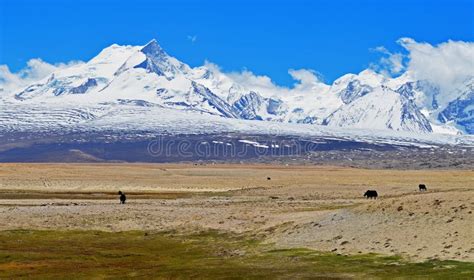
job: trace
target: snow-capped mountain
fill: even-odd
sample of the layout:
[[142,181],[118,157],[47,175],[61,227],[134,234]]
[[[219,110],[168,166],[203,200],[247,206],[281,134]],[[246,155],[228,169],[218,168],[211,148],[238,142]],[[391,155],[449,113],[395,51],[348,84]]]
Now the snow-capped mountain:
[[[317,82],[303,92],[294,94],[263,93],[238,83],[230,76],[217,69],[206,65],[193,68],[166,53],[156,41],[152,40],[144,46],[125,46],[113,45],[105,49],[88,62],[74,65],[56,71],[46,78],[17,91],[0,95],[0,105],[3,113],[0,119],[0,129],[22,130],[15,113],[27,114],[28,110],[37,113],[39,109],[44,110],[33,122],[49,121],[50,108],[91,108],[88,114],[84,114],[83,126],[92,120],[96,122],[102,117],[122,106],[135,106],[137,114],[142,114],[143,108],[148,107],[185,111],[191,114],[176,114],[193,118],[193,114],[205,114],[224,118],[321,125],[339,128],[377,129],[423,133],[443,132],[456,133],[462,132],[474,134],[474,77],[455,90],[446,95],[433,83],[413,79],[408,72],[397,78],[389,78],[368,69],[358,74],[346,74],[330,85]],[[68,124],[69,114],[65,114],[62,122]]]
[[113,45],[102,51],[95,57],[86,63],[77,64],[65,69],[53,73],[48,77],[29,86],[19,92],[15,93],[14,97],[18,100],[34,99],[44,101],[53,96],[57,96],[71,94],[83,94],[91,92],[96,92],[109,84],[113,78],[116,71],[126,60],[140,49],[140,47],[123,46]]
[[[385,129],[387,128],[399,131],[408,131],[428,133],[432,131],[430,123],[426,117],[422,114],[413,102],[405,96],[384,86],[369,91],[361,96],[355,94],[355,99],[338,109],[325,120],[325,124],[338,127],[354,127],[365,128],[369,122],[372,128],[379,129]],[[365,91],[356,91],[360,93]]]
[[438,119],[441,123],[454,122],[458,125],[464,128],[465,131],[469,134],[474,134],[474,78],[465,83],[465,87],[459,91],[459,96],[454,100],[450,101],[446,107],[438,114]]

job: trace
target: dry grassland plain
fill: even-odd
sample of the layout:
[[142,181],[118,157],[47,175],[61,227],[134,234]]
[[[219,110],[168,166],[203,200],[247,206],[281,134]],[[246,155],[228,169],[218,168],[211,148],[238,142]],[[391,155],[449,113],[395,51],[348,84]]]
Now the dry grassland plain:
[[[77,232],[107,234],[136,241],[136,232],[140,236],[154,236],[163,242],[165,236],[177,244],[194,236],[199,236],[209,252],[190,244],[189,250],[212,255],[229,262],[242,257],[241,262],[258,263],[251,252],[259,251],[269,269],[253,276],[257,277],[270,276],[271,268],[283,265],[265,253],[277,252],[285,257],[302,258],[308,267],[292,270],[288,267],[288,273],[304,272],[337,278],[388,277],[394,273],[405,275],[403,271],[387,270],[385,275],[374,267],[363,270],[356,270],[371,262],[386,268],[405,262],[407,270],[437,277],[470,278],[474,272],[474,170],[374,170],[324,166],[297,166],[248,164],[0,164],[0,276],[22,271],[21,264],[36,272],[43,272],[44,277],[56,277],[60,273],[33,264],[33,256],[15,255],[21,247],[11,243],[12,238],[41,245],[50,242],[51,235],[61,236],[70,233],[78,239]],[[310,264],[321,260],[328,255],[316,257],[307,252],[319,252],[335,257],[360,258],[353,263],[354,270],[336,270],[330,275],[323,271],[315,271]],[[113,275],[111,271],[90,269],[81,276]],[[375,200],[363,198],[364,192],[370,189],[377,190],[379,197]],[[127,203],[120,206],[117,193],[120,189],[127,194]],[[176,267],[168,274],[152,274],[172,278],[180,275]],[[206,270],[209,274],[196,272],[195,277],[220,277]],[[366,254],[376,254],[382,258],[400,258],[374,261]],[[417,187],[419,183],[427,184],[428,191],[420,192]],[[210,235],[220,237],[212,240],[212,246],[207,243]],[[248,247],[256,241],[259,249]],[[421,268],[407,265],[427,265]],[[228,264],[229,269],[239,267]],[[242,241],[241,248],[234,248]],[[45,238],[33,238],[31,234]],[[327,259],[329,268],[332,260]]]

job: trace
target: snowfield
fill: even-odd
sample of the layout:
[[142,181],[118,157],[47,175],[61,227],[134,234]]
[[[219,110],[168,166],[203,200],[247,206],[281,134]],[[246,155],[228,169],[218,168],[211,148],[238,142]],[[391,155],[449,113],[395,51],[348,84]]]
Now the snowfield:
[[[270,137],[285,136],[316,137],[328,139],[340,139],[370,143],[380,143],[424,147],[428,148],[434,145],[457,145],[474,147],[474,135],[427,134],[379,129],[338,128],[312,124],[301,124],[227,118],[193,110],[180,110],[165,108],[158,106],[139,106],[126,104],[111,104],[85,107],[45,104],[41,105],[16,107],[7,106],[0,109],[0,131],[6,135],[21,132],[59,133],[64,134],[68,133],[112,131],[130,134],[141,131],[149,131],[157,135],[199,134],[204,135],[234,133],[253,135],[265,135]],[[136,133],[135,138],[139,139],[140,135]],[[10,118],[12,114],[16,118]]]

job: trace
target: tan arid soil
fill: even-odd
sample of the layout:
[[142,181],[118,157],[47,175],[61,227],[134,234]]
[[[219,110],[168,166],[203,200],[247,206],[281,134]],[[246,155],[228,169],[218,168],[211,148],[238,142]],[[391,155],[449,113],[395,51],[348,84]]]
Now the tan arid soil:
[[[252,165],[134,164],[0,164],[0,230],[19,229],[88,229],[112,231],[135,230],[155,231],[168,230],[191,231],[205,229],[215,229],[257,236],[279,247],[303,247],[346,254],[354,254],[371,252],[403,255],[417,261],[431,258],[474,261],[474,170],[419,170],[415,171],[354,169],[338,167]],[[361,196],[370,188],[379,192],[379,200],[367,200]],[[124,191],[129,199],[125,205],[118,205],[118,190]],[[418,183],[427,184],[428,191],[422,193],[418,191]]]

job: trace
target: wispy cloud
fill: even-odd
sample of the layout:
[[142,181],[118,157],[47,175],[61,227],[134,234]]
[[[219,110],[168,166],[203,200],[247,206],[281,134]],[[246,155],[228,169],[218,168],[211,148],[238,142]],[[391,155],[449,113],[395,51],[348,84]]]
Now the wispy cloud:
[[404,60],[406,57],[401,53],[393,53],[387,50],[384,46],[379,46],[371,49],[371,51],[380,53],[384,56],[380,58],[379,63],[372,63],[371,68],[387,76],[396,75],[402,73],[405,69]]
[[[275,83],[269,76],[263,75],[258,75],[246,69],[245,70],[224,73],[235,82],[243,86],[248,89],[258,92],[263,95],[268,97],[272,96],[291,95],[296,94],[294,95],[306,94],[315,90],[319,90],[325,86],[319,73],[311,69],[289,69],[288,74],[292,77],[295,82],[292,87],[281,86]],[[218,71],[222,73],[220,67],[210,62],[206,62],[205,66],[214,71]]]
[[197,40],[198,39],[197,35],[188,35],[187,38],[193,45]]

